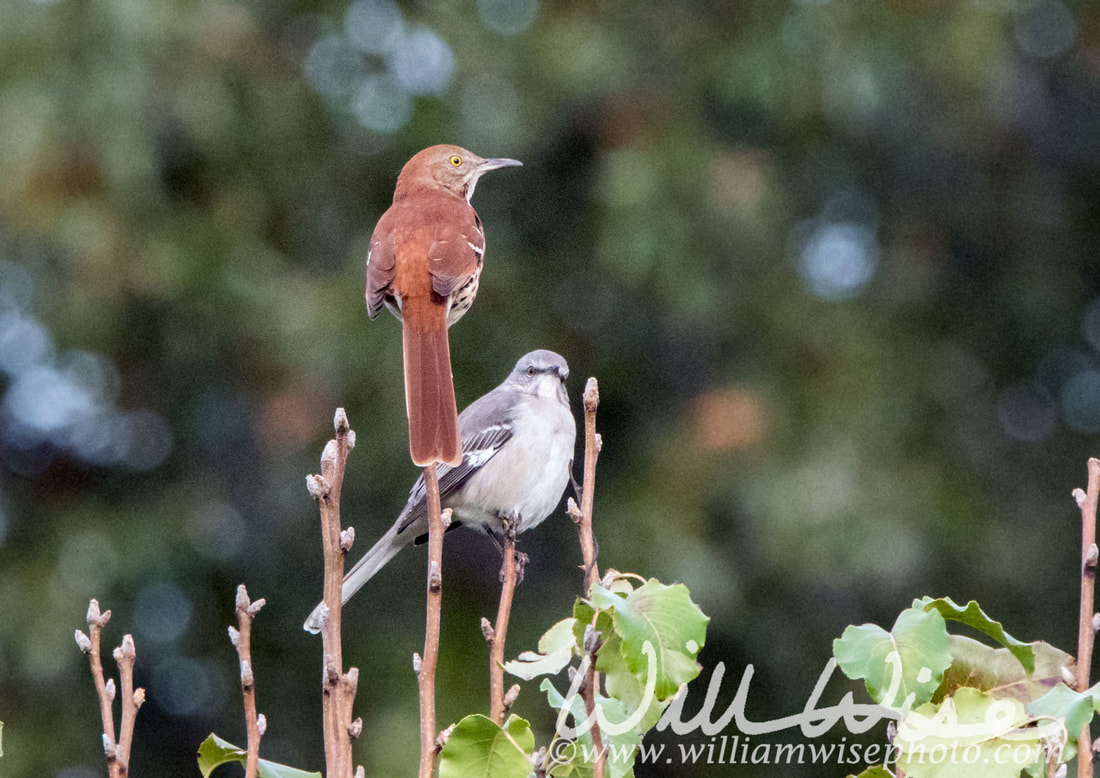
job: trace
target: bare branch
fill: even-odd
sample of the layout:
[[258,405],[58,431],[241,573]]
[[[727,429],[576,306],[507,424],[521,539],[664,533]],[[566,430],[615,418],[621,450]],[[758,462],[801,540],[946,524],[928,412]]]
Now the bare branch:
[[441,514],[439,488],[436,466],[434,462],[424,468],[428,515],[428,569],[425,643],[423,655],[420,659],[418,670],[421,748],[419,767],[419,778],[432,778],[435,756],[438,751],[435,708],[435,679],[439,648],[442,593],[442,543],[445,530]]
[[318,502],[321,524],[324,560],[324,593],[322,611],[323,677],[322,694],[323,727],[327,778],[348,778],[352,777],[351,733],[351,716],[357,684],[357,671],[353,667],[344,675],[342,659],[341,624],[342,590],[345,558],[354,538],[354,529],[342,529],[340,515],[340,499],[348,455],[355,445],[355,432],[351,430],[344,408],[337,408],[334,418],[335,438],[326,444],[320,462],[321,474],[307,476],[307,489]]
[[585,421],[585,455],[582,491],[579,497],[581,503],[579,510],[573,505],[570,514],[578,526],[585,572],[584,589],[586,596],[599,577],[596,561],[598,550],[592,527],[596,465],[602,444],[602,440],[596,432],[596,412],[599,402],[598,382],[592,376],[587,382],[583,397],[583,402]]
[[495,626],[489,627],[487,623],[483,623],[482,628],[490,647],[490,717],[499,725],[503,726],[505,716],[510,705],[505,701],[504,674],[504,648],[515,588],[522,575],[522,558],[516,551],[516,523],[509,519],[502,519],[503,531],[502,565],[501,576],[502,587]]
[[136,659],[136,649],[131,634],[126,634],[123,638],[122,645],[114,651],[114,657],[119,668],[121,687],[121,717],[118,749],[124,776],[128,771],[129,759],[138,708],[144,701],[144,689],[135,690],[133,684],[133,669]]
[[[602,446],[602,438],[596,431],[596,413],[599,402],[598,382],[592,377],[587,381],[583,397],[585,424],[585,456],[582,487],[579,508],[571,499],[567,505],[567,512],[577,525],[584,566],[584,594],[589,597],[593,587],[599,580],[597,562],[598,548],[592,524],[593,516],[596,463]],[[588,657],[582,693],[588,720],[594,722],[595,699],[601,680],[595,669],[596,655],[600,642],[595,632],[595,616],[586,633],[584,648]],[[593,778],[603,778],[606,768],[606,756],[599,727],[594,723],[591,730],[595,753],[600,755],[594,766]]]
[[252,620],[265,603],[263,598],[254,602],[250,601],[245,585],[241,583],[237,590],[235,605],[238,622],[238,628],[229,627],[230,639],[237,651],[240,665],[240,674],[247,733],[247,750],[245,770],[245,778],[255,778],[258,770],[260,740],[266,728],[266,720],[262,715],[257,713],[254,673],[252,667],[250,641]]
[[103,626],[107,624],[111,616],[110,609],[101,613],[97,600],[91,599],[86,618],[89,630],[87,635],[78,629],[74,634],[78,647],[88,658],[99,703],[103,729],[102,739],[110,778],[121,778],[127,775],[134,726],[138,710],[144,701],[145,693],[143,689],[133,687],[133,668],[136,658],[136,649],[131,635],[125,635],[121,645],[112,652],[119,668],[122,697],[120,701],[121,712],[120,737],[116,740],[113,712],[113,702],[116,696],[116,687],[114,679],[105,679],[101,661],[101,635]]
[[[1098,497],[1100,493],[1100,460],[1091,457],[1087,462],[1088,478],[1087,489],[1083,494],[1080,489],[1075,490],[1073,495],[1080,509],[1082,524],[1082,551],[1079,635],[1076,670],[1076,689],[1082,692],[1089,687],[1090,671],[1096,630],[1094,626],[1095,616],[1094,602],[1096,569],[1099,554],[1096,543],[1096,526]],[[1092,753],[1090,728],[1087,722],[1083,727],[1078,738],[1078,778],[1090,778],[1093,774],[1092,759],[1084,756]]]

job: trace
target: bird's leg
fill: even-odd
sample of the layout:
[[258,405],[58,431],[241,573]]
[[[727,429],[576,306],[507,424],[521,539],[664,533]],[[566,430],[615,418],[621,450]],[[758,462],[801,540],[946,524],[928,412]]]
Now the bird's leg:
[[516,534],[516,521],[509,516],[501,515],[498,518],[500,522],[501,532],[501,538],[497,539],[498,547],[502,557],[502,568],[500,574],[501,583],[505,580],[508,563],[507,555],[510,548],[514,554]]
[[515,519],[508,521],[505,525],[505,530],[509,535],[512,541],[510,545],[513,547],[517,576],[517,584],[523,582],[525,569],[530,559],[527,554],[518,550],[516,546],[516,538],[519,521]]
[[581,485],[575,477],[573,466],[573,460],[570,460],[569,467],[568,466],[569,479],[575,495],[577,505],[583,504],[583,490]]
[[[513,550],[513,556],[516,567],[517,577],[517,584],[523,580],[525,567],[529,560],[528,554],[516,550],[516,540],[518,520],[507,516],[498,516],[501,528],[501,534],[499,538],[495,532],[490,531],[490,535],[502,556],[502,560],[507,563],[505,556],[509,545]],[[500,575],[501,581],[504,582],[506,563],[502,568]]]
[[504,546],[501,534],[491,527],[487,525],[484,525],[483,529],[491,541],[498,552],[503,556],[504,552]]

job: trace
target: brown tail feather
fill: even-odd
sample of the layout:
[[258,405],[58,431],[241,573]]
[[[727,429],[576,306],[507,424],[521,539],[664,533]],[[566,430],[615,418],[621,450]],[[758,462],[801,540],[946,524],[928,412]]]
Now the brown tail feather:
[[418,306],[409,299],[403,309],[403,341],[405,381],[411,458],[416,465],[423,466],[439,461],[453,465],[460,465],[462,457],[444,307],[430,302]]

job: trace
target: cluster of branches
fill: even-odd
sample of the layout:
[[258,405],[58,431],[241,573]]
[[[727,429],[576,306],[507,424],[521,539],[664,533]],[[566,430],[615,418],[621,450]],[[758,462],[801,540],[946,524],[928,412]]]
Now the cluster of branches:
[[[355,528],[341,526],[340,499],[348,456],[354,448],[356,437],[342,408],[335,411],[334,436],[323,449],[320,474],[307,477],[307,488],[319,505],[324,563],[322,622],[322,714],[327,778],[362,778],[363,766],[353,769],[352,743],[362,731],[362,718],[351,719],[359,677],[358,668],[343,669],[341,630],[342,586],[346,556],[354,543]],[[434,774],[436,759],[451,730],[437,731],[435,712],[435,675],[439,651],[443,580],[442,571],[442,539],[450,519],[450,510],[441,510],[435,465],[424,468],[429,518],[426,625],[424,653],[412,656],[419,686],[421,746],[419,775],[428,778]],[[133,667],[137,652],[130,634],[113,653],[120,670],[122,693],[121,734],[116,741],[112,709],[116,691],[114,679],[105,680],[100,658],[100,635],[111,611],[100,612],[97,601],[92,599],[87,618],[89,633],[76,632],[77,643],[89,659],[103,719],[103,742],[111,778],[126,777],[136,712],[145,698],[143,689],[133,689]],[[267,726],[265,716],[257,711],[255,675],[251,655],[252,621],[266,601],[251,600],[243,583],[238,587],[235,603],[237,625],[228,627],[229,637],[238,654],[248,747],[241,749],[212,734],[199,748],[199,769],[205,777],[222,763],[239,762],[245,769],[245,778],[255,778],[267,763],[259,758],[259,746]],[[481,622],[490,653],[490,718],[502,726],[520,687],[504,688],[504,650],[514,591],[522,577],[526,557],[516,551],[516,526],[505,520],[503,530],[502,590],[495,623]],[[595,466],[602,440],[594,429],[598,390],[595,379],[589,379],[584,395],[586,456],[579,508],[571,497],[567,511],[579,528],[586,593],[597,580],[596,545],[591,522],[595,481]],[[590,714],[599,680],[592,671],[586,682],[585,702]],[[312,775],[279,765],[279,774]],[[596,765],[596,777],[603,775],[603,763]],[[598,726],[593,735],[599,744]]]
[[[584,571],[584,593],[572,617],[548,631],[547,655],[528,654],[527,674],[522,661],[504,663],[504,649],[515,587],[522,580],[525,558],[516,551],[514,527],[505,522],[501,596],[495,622],[481,621],[490,656],[490,717],[472,716],[440,732],[435,719],[435,673],[439,652],[442,593],[442,537],[450,519],[449,510],[441,510],[434,465],[425,469],[429,514],[429,549],[426,580],[426,626],[424,652],[412,656],[418,677],[421,743],[418,775],[429,778],[447,766],[448,743],[469,720],[476,719],[514,741],[521,774],[558,775],[544,752],[535,752],[527,723],[508,714],[520,690],[517,684],[505,690],[504,669],[523,678],[555,673],[577,652],[584,658],[574,676],[596,760],[590,767],[594,778],[606,775],[608,753],[600,728],[601,677],[596,668],[599,655],[609,688],[631,678],[610,654],[600,653],[623,637],[608,625],[609,613],[627,623],[640,607],[621,589],[625,575],[612,570],[600,581],[592,522],[596,462],[602,445],[595,424],[599,388],[591,378],[584,392],[585,460],[579,502],[569,499],[567,511],[578,527]],[[938,674],[913,687],[931,707],[966,686],[969,694],[956,704],[971,704],[984,691],[953,682],[951,673],[974,677],[976,657],[992,657],[995,649],[960,654],[956,642],[949,643],[943,620],[961,621],[990,636],[1020,661],[1023,669],[998,670],[1016,688],[1020,671],[1037,691],[1021,727],[1040,720],[1064,721],[1069,734],[1056,742],[1038,741],[1048,778],[1065,778],[1067,758],[1077,752],[1078,778],[1091,778],[1093,748],[1089,729],[1093,711],[1100,710],[1100,685],[1089,687],[1091,657],[1100,619],[1094,604],[1095,577],[1100,555],[1096,541],[1097,504],[1100,499],[1100,459],[1088,460],[1088,490],[1074,490],[1082,521],[1081,597],[1077,659],[1046,644],[1017,642],[973,602],[963,607],[946,598],[916,600],[888,633],[872,624],[849,628],[833,647],[840,667],[852,678],[864,678],[876,702],[889,705],[871,676],[883,674],[874,657],[886,656],[872,644],[909,645],[924,663],[942,661]],[[324,603],[322,607],[322,712],[327,778],[362,778],[363,766],[353,768],[352,743],[362,731],[362,719],[352,717],[359,676],[356,667],[344,671],[341,642],[341,594],[345,558],[354,540],[354,528],[340,526],[340,496],[348,457],[356,439],[342,408],[334,419],[335,438],[323,449],[320,474],[307,477],[307,487],[319,504],[324,554]],[[136,649],[129,634],[114,651],[121,685],[121,719],[117,739],[112,708],[117,692],[114,679],[105,680],[100,654],[101,630],[111,617],[92,599],[87,615],[88,633],[76,631],[76,642],[89,659],[103,721],[103,745],[111,778],[128,775],[134,723],[145,692],[132,684]],[[228,634],[238,653],[248,746],[240,749],[212,734],[199,748],[199,770],[205,778],[218,766],[231,761],[243,765],[247,778],[268,774],[302,778],[320,776],[259,759],[259,748],[267,723],[257,710],[255,677],[251,655],[251,624],[265,600],[252,601],[242,583],[235,598],[237,625]],[[663,606],[684,614],[696,607],[685,595],[652,579],[634,592],[650,603],[670,594]],[[659,676],[656,712],[671,699],[675,689],[695,675],[690,669],[678,677]],[[905,777],[905,719],[891,733],[901,755],[892,776]],[[1039,663],[1047,674],[1060,672],[1064,690],[1034,681]],[[700,613],[694,623],[699,632],[690,640],[692,660],[705,634],[705,617]],[[569,704],[551,695],[551,704],[565,714]],[[883,764],[861,775],[892,775]],[[897,655],[903,675],[908,657]],[[659,644],[664,640],[658,630],[651,635]]]
[[145,690],[133,687],[133,670],[136,658],[135,644],[130,634],[124,635],[121,645],[113,650],[113,656],[118,666],[122,691],[119,735],[116,740],[113,706],[117,691],[114,679],[105,679],[101,659],[101,632],[112,616],[110,610],[101,612],[98,601],[91,599],[86,618],[88,633],[76,629],[75,636],[78,647],[88,657],[90,668],[99,702],[103,729],[102,741],[110,778],[119,778],[128,775],[131,745],[137,712],[145,700]]
[[[326,446],[320,475],[308,478],[309,489],[320,505],[325,564],[324,605],[322,612],[322,629],[325,683],[323,701],[327,775],[333,778],[350,776],[351,739],[361,731],[361,719],[350,721],[358,674],[355,667],[343,674],[340,630],[341,618],[341,590],[345,557],[354,538],[354,529],[341,527],[339,498],[348,454],[354,447],[355,436],[342,409],[338,409],[335,422],[336,438]],[[426,585],[426,617],[424,653],[413,655],[413,667],[418,677],[421,743],[419,765],[420,778],[432,778],[438,753],[449,735],[449,730],[439,731],[436,720],[435,680],[439,653],[443,585],[442,540],[450,519],[450,510],[441,510],[438,479],[434,464],[424,468],[428,516],[428,551]],[[515,588],[522,577],[525,557],[517,552],[515,526],[505,519],[503,526],[502,586],[496,621],[481,620],[490,655],[490,719],[502,726],[520,687],[504,688],[504,650]],[[596,463],[601,443],[595,424],[599,388],[594,378],[589,380],[584,393],[585,429],[585,466],[580,496],[581,508],[570,498],[569,514],[578,526],[584,566],[586,592],[598,578],[592,518]],[[586,705],[591,714],[598,682],[592,662],[592,673],[586,682]],[[596,764],[596,776],[603,776],[603,763]],[[599,744],[598,726],[593,734]]]

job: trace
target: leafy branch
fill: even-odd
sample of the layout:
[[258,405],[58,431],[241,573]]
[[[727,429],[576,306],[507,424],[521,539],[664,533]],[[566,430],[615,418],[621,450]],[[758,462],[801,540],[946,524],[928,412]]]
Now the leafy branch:
[[[575,602],[572,615],[551,627],[540,639],[537,652],[526,651],[500,668],[526,682],[544,676],[539,687],[558,714],[554,735],[547,746],[537,749],[529,723],[515,714],[505,718],[516,687],[498,703],[504,680],[493,680],[491,717],[470,714],[451,728],[439,760],[439,778],[455,778],[474,774],[499,778],[525,778],[533,772],[540,778],[561,778],[578,774],[619,778],[632,774],[633,763],[645,733],[654,726],[677,692],[700,672],[696,657],[705,640],[707,620],[682,584],[670,586],[637,575],[608,570],[601,581],[596,565],[597,545],[592,525],[596,460],[602,443],[594,425],[599,396],[596,379],[589,379],[584,395],[585,425],[585,466],[580,509],[572,499],[567,511],[578,527],[585,576],[583,596]],[[500,613],[495,631],[483,619],[483,628],[495,651],[503,647]],[[561,695],[550,678],[568,668],[569,690]],[[502,593],[502,608],[510,597],[507,582]],[[506,545],[504,577],[508,575],[510,554]]]
[[[834,656],[847,677],[863,680],[871,699],[892,711],[898,722],[894,731],[895,772],[890,773],[886,764],[867,769],[861,776],[884,775],[936,778],[973,775],[980,764],[982,777],[1009,778],[1025,773],[1038,777],[1065,778],[1068,763],[1076,756],[1078,778],[1093,775],[1089,724],[1100,709],[1100,685],[1089,687],[1091,656],[1100,616],[1094,612],[1094,586],[1098,553],[1095,539],[1097,499],[1100,494],[1100,459],[1088,460],[1088,491],[1074,490],[1082,522],[1081,604],[1077,658],[1042,641],[1025,642],[1012,637],[973,600],[963,607],[949,598],[919,598],[900,615],[890,631],[872,624],[849,626],[834,644]],[[998,647],[947,631],[947,622],[963,623],[990,638]],[[934,758],[937,753],[954,755],[951,759]]]

